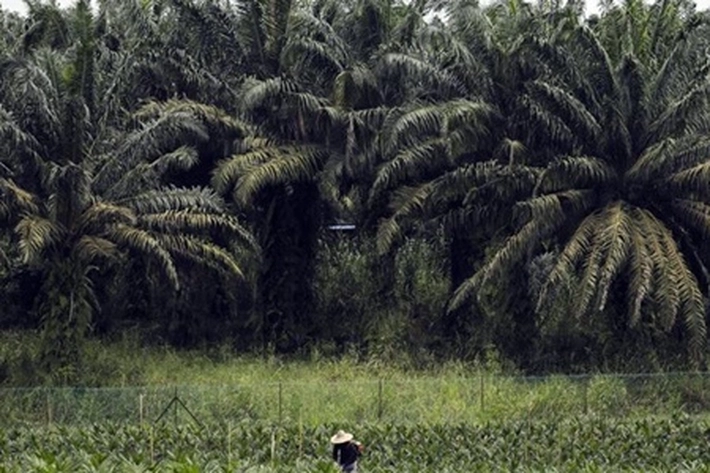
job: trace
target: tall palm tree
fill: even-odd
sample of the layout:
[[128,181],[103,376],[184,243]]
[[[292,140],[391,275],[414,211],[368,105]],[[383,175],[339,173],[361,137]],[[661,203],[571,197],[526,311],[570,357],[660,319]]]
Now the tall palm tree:
[[[684,332],[690,360],[698,364],[705,353],[706,337],[705,299],[708,288],[708,263],[706,245],[710,219],[707,142],[710,79],[706,60],[698,61],[694,41],[703,36],[687,28],[687,35],[679,36],[665,55],[644,61],[636,56],[633,44],[615,62],[596,34],[586,27],[580,27],[563,43],[556,45],[557,59],[564,58],[564,69],[550,67],[556,74],[529,83],[529,94],[541,122],[557,123],[565,150],[538,171],[533,195],[516,203],[517,229],[479,271],[458,288],[452,306],[456,306],[504,279],[514,264],[548,248],[553,249],[554,261],[536,298],[542,326],[554,324],[553,314],[573,326],[600,324],[612,327],[620,334],[648,329],[661,340],[665,332]],[[613,315],[625,305],[625,317]]]
[[[243,143],[245,149],[217,168],[212,184],[221,192],[231,192],[241,208],[262,209],[259,216],[263,247],[274,250],[272,261],[280,263],[272,267],[266,262],[263,285],[266,291],[278,291],[274,296],[265,295],[264,307],[273,306],[274,323],[289,324],[292,330],[308,324],[297,314],[309,312],[310,272],[314,259],[317,235],[326,214],[362,218],[357,222],[367,224],[366,197],[362,183],[371,182],[378,158],[375,144],[379,130],[391,106],[404,102],[412,83],[430,80],[432,69],[422,61],[396,52],[401,43],[400,21],[388,18],[394,12],[406,19],[418,18],[421,12],[398,2],[380,2],[373,0],[359,0],[344,4],[340,2],[316,2],[306,8],[292,8],[288,15],[268,13],[285,7],[289,2],[242,2],[242,16],[253,19],[252,29],[257,32],[251,43],[254,59],[264,63],[254,73],[255,77],[245,83],[242,96],[242,112],[245,120],[253,124],[259,138]],[[299,304],[276,299],[290,294],[302,300]],[[292,261],[292,270],[282,265]],[[294,277],[298,284],[288,283]],[[412,69],[420,73],[415,78]]]
[[[76,368],[81,356],[81,343],[91,327],[91,318],[100,306],[93,288],[98,267],[114,267],[127,260],[141,259],[148,270],[144,277],[165,279],[175,291],[181,287],[180,269],[187,262],[206,266],[240,284],[245,280],[241,266],[244,256],[256,249],[253,239],[236,218],[227,213],[224,202],[209,189],[168,187],[163,177],[172,170],[190,168],[197,160],[196,146],[209,140],[215,125],[233,127],[233,134],[243,132],[237,123],[226,120],[216,109],[189,103],[148,104],[134,119],[136,124],[134,131],[105,133],[91,119],[98,114],[93,86],[96,82],[94,22],[87,1],[78,1],[69,20],[76,37],[75,47],[62,51],[42,49],[23,59],[5,59],[0,66],[3,86],[0,92],[0,129],[4,133],[0,186],[0,214],[6,234],[14,244],[8,257],[19,267],[34,267],[40,272],[43,284],[35,300],[43,334],[42,357],[45,366]],[[68,380],[74,373],[59,370],[57,375]]]

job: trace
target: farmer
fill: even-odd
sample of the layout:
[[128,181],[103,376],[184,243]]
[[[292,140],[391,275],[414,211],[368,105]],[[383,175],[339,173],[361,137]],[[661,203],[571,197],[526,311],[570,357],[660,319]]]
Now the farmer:
[[357,461],[362,452],[362,443],[353,440],[353,435],[340,429],[330,440],[333,445],[333,459],[341,470],[346,473],[357,473]]

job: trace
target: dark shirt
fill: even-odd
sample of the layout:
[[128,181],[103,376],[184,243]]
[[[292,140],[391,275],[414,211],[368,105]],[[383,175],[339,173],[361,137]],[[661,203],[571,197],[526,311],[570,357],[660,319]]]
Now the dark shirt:
[[333,448],[333,458],[339,465],[343,466],[351,464],[357,461],[359,454],[359,450],[354,442],[345,442],[347,443],[335,444]]

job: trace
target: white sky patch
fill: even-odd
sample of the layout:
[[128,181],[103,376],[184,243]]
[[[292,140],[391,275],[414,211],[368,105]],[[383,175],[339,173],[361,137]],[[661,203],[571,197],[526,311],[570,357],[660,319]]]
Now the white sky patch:
[[[22,13],[26,13],[26,7],[23,0],[0,0],[0,4],[4,10],[7,10]],[[587,14],[598,13],[598,0],[588,0],[586,3],[586,10]],[[698,12],[699,11],[710,9],[710,0],[695,0]],[[75,0],[57,0],[58,5],[65,7],[69,6],[75,3]],[[482,3],[489,3],[485,0],[482,0]]]

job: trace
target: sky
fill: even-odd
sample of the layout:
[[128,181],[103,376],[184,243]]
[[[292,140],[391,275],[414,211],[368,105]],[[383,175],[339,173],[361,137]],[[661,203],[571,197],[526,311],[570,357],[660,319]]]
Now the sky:
[[[26,11],[25,6],[22,0],[0,0],[0,5],[2,5],[3,9],[22,12]],[[697,6],[697,10],[701,11],[710,8],[710,0],[694,0]],[[596,11],[598,0],[587,0],[587,13],[592,13]],[[58,3],[62,6],[67,6],[73,3],[76,0],[58,0]]]

